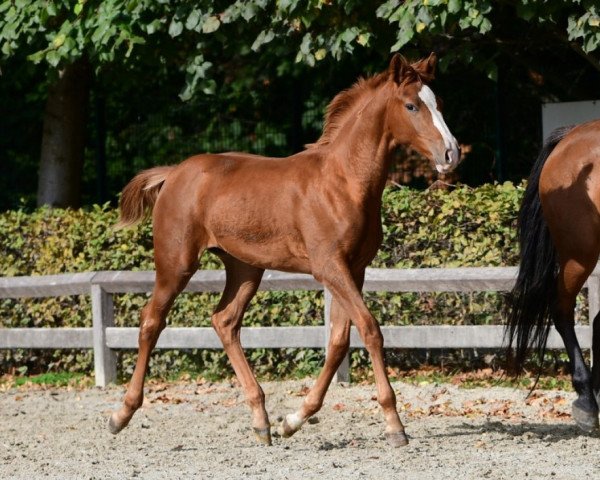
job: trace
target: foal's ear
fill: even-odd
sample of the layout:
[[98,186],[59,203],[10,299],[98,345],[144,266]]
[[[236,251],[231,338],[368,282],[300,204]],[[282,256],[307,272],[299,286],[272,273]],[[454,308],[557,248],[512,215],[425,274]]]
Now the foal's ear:
[[413,68],[405,58],[401,54],[397,53],[392,57],[388,70],[389,74],[391,78],[395,83],[400,84],[408,75],[415,73]]
[[412,66],[414,69],[425,82],[429,82],[433,80],[435,76],[435,71],[437,63],[437,55],[433,52],[426,58],[414,63]]

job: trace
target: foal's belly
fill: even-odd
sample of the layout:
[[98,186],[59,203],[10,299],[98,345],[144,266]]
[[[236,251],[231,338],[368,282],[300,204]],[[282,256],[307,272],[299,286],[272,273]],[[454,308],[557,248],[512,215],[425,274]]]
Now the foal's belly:
[[221,249],[236,258],[248,264],[258,268],[278,270],[288,272],[311,273],[310,263],[305,248],[301,243],[282,240],[276,241],[262,237],[250,237],[238,236],[235,238],[222,237],[216,238],[213,246]]

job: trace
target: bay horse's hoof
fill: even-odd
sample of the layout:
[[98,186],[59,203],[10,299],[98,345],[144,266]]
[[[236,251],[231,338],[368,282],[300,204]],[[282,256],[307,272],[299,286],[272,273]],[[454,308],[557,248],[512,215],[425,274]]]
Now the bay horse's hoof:
[[404,431],[399,431],[401,432],[385,433],[386,439],[389,445],[395,448],[406,446],[409,442],[407,437]]
[[268,428],[253,428],[253,431],[256,438],[260,443],[270,446],[272,445],[272,443],[270,427],[266,427]]
[[579,405],[579,398],[573,402],[572,407],[572,417],[576,423],[584,432],[589,433],[599,428],[598,411],[597,409],[592,411],[586,410]]
[[596,401],[596,403],[599,409],[600,409],[600,390],[598,391],[594,391],[594,397]]
[[118,434],[124,428],[128,425],[129,421],[119,421],[117,418],[117,412],[114,412],[111,416],[109,420],[109,428],[110,432],[114,435]]
[[292,428],[287,421],[288,420],[284,417],[279,427],[278,432],[282,438],[288,438],[292,436],[297,430]]

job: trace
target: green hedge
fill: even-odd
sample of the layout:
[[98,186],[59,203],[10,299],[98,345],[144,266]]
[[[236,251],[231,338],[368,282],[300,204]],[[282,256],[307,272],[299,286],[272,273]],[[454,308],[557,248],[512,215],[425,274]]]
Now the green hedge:
[[[384,268],[400,268],[515,265],[517,261],[515,219],[524,188],[507,183],[500,185],[486,185],[478,188],[460,187],[449,192],[441,190],[417,191],[406,188],[387,189],[384,194],[383,213],[385,237],[383,245],[372,266]],[[11,211],[0,214],[0,276],[35,275],[102,270],[144,270],[153,268],[151,228],[149,222],[133,229],[118,231],[112,229],[117,217],[116,211],[106,206],[96,206],[89,210],[65,210],[41,208],[31,213]],[[494,293],[386,294],[366,295],[371,310],[383,324],[490,324],[499,322],[499,295]],[[91,326],[91,312],[89,296],[52,299],[2,300],[0,304],[0,320],[2,327],[28,327]],[[245,316],[244,325],[322,325],[323,295],[315,292],[259,292]],[[37,372],[55,369],[91,372],[92,360],[90,351],[0,351],[0,366],[3,370],[19,368],[21,372]],[[312,373],[323,361],[323,350],[270,350],[258,349],[247,352],[261,374],[283,375]],[[193,370],[222,375],[231,371],[221,351],[159,351],[152,356],[151,372],[163,376],[174,371]],[[219,299],[217,294],[183,294],[177,301],[168,319],[170,326],[210,326],[210,313]],[[115,299],[117,325],[138,326],[140,309],[147,300],[147,295],[119,295]],[[122,352],[119,357],[121,373],[127,376],[132,370],[134,353]],[[202,259],[202,268],[222,268],[217,258],[206,253]],[[358,351],[353,356],[354,365],[365,363],[364,352]]]

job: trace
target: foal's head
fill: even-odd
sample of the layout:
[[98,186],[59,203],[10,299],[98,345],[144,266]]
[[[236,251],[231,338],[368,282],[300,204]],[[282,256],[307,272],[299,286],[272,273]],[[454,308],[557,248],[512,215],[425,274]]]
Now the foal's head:
[[388,71],[388,81],[392,92],[388,101],[386,123],[395,143],[412,147],[432,161],[438,172],[445,173],[452,170],[458,165],[460,158],[460,150],[457,142],[446,125],[440,110],[440,102],[428,84],[434,77],[437,58],[433,52],[428,58],[412,64],[408,63],[405,58],[397,53],[391,60]]

